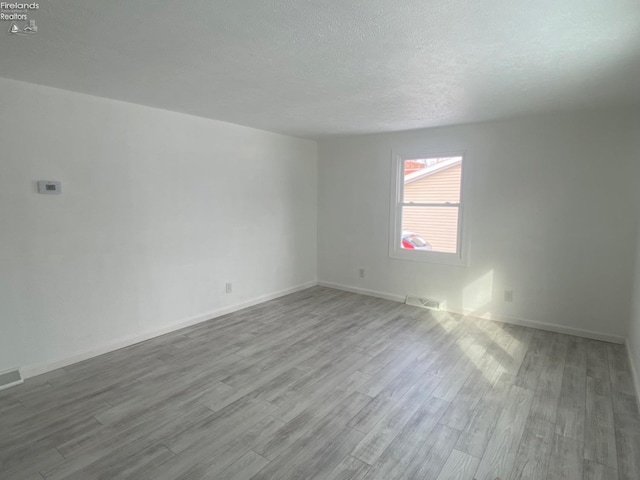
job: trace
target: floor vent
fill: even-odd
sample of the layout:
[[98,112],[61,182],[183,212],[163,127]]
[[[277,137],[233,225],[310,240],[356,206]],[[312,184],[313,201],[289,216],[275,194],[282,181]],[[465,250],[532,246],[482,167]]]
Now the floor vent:
[[441,302],[437,300],[426,298],[407,296],[405,302],[405,304],[427,309],[436,310],[441,310]]
[[0,373],[0,390],[14,386],[23,383],[23,380],[18,369],[11,371]]

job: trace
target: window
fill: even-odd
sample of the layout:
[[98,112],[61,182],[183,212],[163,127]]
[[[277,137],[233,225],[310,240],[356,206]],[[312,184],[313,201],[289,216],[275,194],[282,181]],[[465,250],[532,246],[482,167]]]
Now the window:
[[418,155],[406,156],[394,154],[392,191],[390,256],[396,258],[459,265],[466,265],[466,239],[462,232],[463,206],[462,183],[463,173],[463,156],[459,154],[446,156]]

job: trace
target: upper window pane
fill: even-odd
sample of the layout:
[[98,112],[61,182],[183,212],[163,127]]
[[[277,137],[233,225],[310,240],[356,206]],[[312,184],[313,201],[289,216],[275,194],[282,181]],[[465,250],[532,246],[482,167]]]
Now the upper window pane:
[[403,203],[460,203],[461,174],[462,170],[462,157],[446,157],[404,160],[404,178]]

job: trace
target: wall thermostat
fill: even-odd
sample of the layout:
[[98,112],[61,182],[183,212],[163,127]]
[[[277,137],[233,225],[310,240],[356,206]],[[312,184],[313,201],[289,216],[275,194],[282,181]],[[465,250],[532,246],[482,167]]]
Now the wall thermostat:
[[57,194],[61,193],[61,182],[57,181],[38,181],[38,193],[43,194]]

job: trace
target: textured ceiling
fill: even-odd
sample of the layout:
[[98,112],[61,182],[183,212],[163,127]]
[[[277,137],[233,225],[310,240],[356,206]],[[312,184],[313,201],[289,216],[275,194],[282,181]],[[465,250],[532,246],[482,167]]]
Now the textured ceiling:
[[[289,134],[308,137],[410,129],[510,117],[524,114],[598,106],[640,103],[640,0],[535,0],[527,2],[508,0],[365,0],[248,0],[130,1],[44,0],[34,15],[39,29],[37,35],[19,36],[0,31],[0,76],[202,116]],[[8,30],[9,22],[0,22],[0,28]]]

